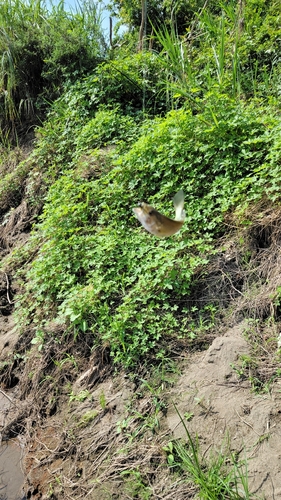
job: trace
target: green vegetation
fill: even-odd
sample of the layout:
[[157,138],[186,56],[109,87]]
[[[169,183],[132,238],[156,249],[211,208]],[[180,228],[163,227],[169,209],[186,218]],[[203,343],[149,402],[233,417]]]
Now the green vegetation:
[[[276,118],[265,114],[264,108],[234,102],[226,97],[217,95],[216,113],[213,108],[214,96],[206,103],[204,112],[194,115],[184,110],[171,111],[164,119],[146,120],[142,126],[144,131],[125,153],[113,153],[110,171],[98,177],[87,178],[78,175],[79,165],[68,164],[67,171],[54,182],[48,192],[41,220],[30,242],[31,250],[40,243],[37,254],[27,274],[28,282],[21,301],[28,317],[37,318],[39,324],[56,316],[73,328],[76,336],[88,330],[93,333],[93,346],[109,340],[114,360],[129,366],[151,353],[160,359],[167,340],[179,334],[189,336],[194,332],[187,327],[187,317],[191,312],[184,304],[188,298],[192,287],[194,271],[207,263],[214,250],[212,239],[223,232],[223,216],[229,209],[252,199],[258,199],[266,192],[273,199],[279,196],[276,181],[279,165],[273,162],[273,152],[279,139],[279,126]],[[184,189],[187,199],[185,229],[175,238],[159,241],[146,234],[135,221],[131,209],[138,199],[148,199],[162,211],[172,210],[171,196],[180,187]],[[95,147],[98,141],[103,141],[110,122],[112,136],[120,134],[119,122],[113,121],[116,114],[107,112],[112,120],[99,121],[100,129],[95,125],[92,135]],[[95,119],[91,119],[76,138],[78,145],[83,142],[91,127]],[[204,304],[205,317],[214,313],[215,304]],[[198,326],[202,318],[202,308],[198,313]]]
[[63,2],[59,2],[56,7],[54,3],[49,11],[43,0],[6,0],[1,3],[0,24],[1,22],[0,43],[1,64],[0,69],[0,123],[1,131],[0,140],[5,137],[5,133],[8,128],[14,136],[20,128],[23,120],[25,130],[38,121],[38,117],[43,118],[46,109],[51,101],[60,95],[63,87],[67,82],[75,80],[91,70],[105,56],[105,42],[102,34],[100,13],[96,5],[89,2],[82,3],[79,9],[72,13],[65,11]]
[[242,462],[238,463],[233,453],[228,457],[226,451],[222,450],[207,459],[202,457],[199,450],[198,437],[194,441],[189,432],[185,421],[175,408],[181,421],[186,433],[187,442],[185,443],[180,440],[169,443],[163,448],[167,455],[167,461],[171,468],[181,470],[187,474],[187,478],[191,480],[199,487],[199,498],[203,500],[220,500],[224,499],[233,500],[248,499],[253,498],[249,491],[247,469],[247,464]]
[[[260,286],[266,282],[265,274],[254,271],[260,263],[243,230],[252,226],[251,210],[259,206],[279,206],[281,196],[281,161],[280,86],[281,82],[280,7],[277,1],[217,2],[196,0],[189,2],[151,1],[147,12],[141,11],[140,2],[112,1],[111,10],[116,9],[128,30],[108,40],[102,31],[99,5],[84,0],[74,12],[66,12],[63,2],[48,9],[41,0],[3,0],[0,15],[0,173],[0,208],[4,254],[0,269],[11,274],[17,283],[16,310],[22,332],[31,332],[14,363],[25,365],[33,352],[42,360],[42,381],[53,379],[52,366],[59,373],[62,388],[69,384],[68,401],[73,404],[91,401],[91,391],[74,392],[65,372],[77,373],[80,366],[77,355],[89,357],[94,353],[109,354],[107,361],[115,370],[122,369],[133,377],[143,369],[160,374],[161,387],[173,363],[172,354],[175,350],[205,348],[217,323],[231,313],[231,298],[246,297],[239,310],[240,317],[252,315],[251,295],[255,293],[254,277],[258,276]],[[225,460],[220,454],[212,464],[200,463],[197,449],[186,428],[188,447],[179,443],[167,444],[168,462],[172,469],[183,469],[200,490],[201,498],[239,498],[242,483],[244,498],[250,498],[246,481],[233,458],[231,473],[225,472]],[[242,356],[234,368],[239,376],[250,380],[254,390],[269,390],[269,383],[281,375],[277,369],[281,351],[272,355],[274,369],[264,376],[259,372],[258,326],[267,322],[272,351],[276,351],[277,333],[271,325],[280,317],[280,286],[277,282],[270,291],[273,313],[269,306],[253,315],[254,326],[247,332],[253,353]],[[147,201],[169,217],[173,215],[172,197],[181,188],[186,196],[186,221],[180,234],[160,241],[143,230],[131,211],[139,200]],[[165,412],[165,403],[158,392],[147,383],[152,401],[149,413],[142,413],[132,405],[128,416],[118,421],[118,431],[131,441],[158,429],[160,413]],[[212,281],[216,261],[228,255],[223,243],[234,228],[239,232],[243,256],[237,256],[237,268],[221,267]],[[138,470],[121,472],[130,496],[149,499],[151,491]],[[8,233],[15,226],[28,233],[33,226],[30,238],[15,246]],[[88,410],[79,424],[84,428],[96,417],[96,410]],[[107,398],[100,392],[98,410],[107,410]],[[59,347],[67,342],[71,346],[57,357]],[[22,143],[27,149],[13,148]]]
[[[253,392],[259,394],[269,394],[271,390],[273,382],[280,378],[281,373],[280,366],[280,349],[276,349],[276,341],[278,338],[278,331],[279,325],[271,315],[265,323],[259,319],[248,318],[244,334],[247,341],[251,348],[250,354],[241,354],[237,362],[232,366],[235,371],[241,380],[249,379]],[[268,354],[264,358],[264,352]]]
[[[244,14],[247,21],[242,31],[237,22],[241,13],[233,4],[221,6],[221,11],[202,9],[194,23],[197,35],[204,31],[204,40],[198,39],[192,49],[171,27],[164,25],[156,30],[157,43],[164,48],[158,55],[148,51],[123,57],[121,52],[112,59],[93,67],[92,74],[81,79],[77,72],[75,83],[61,79],[62,94],[52,105],[46,121],[37,131],[37,143],[30,156],[5,175],[1,189],[3,212],[17,205],[24,181],[29,202],[35,212],[43,210],[27,248],[15,254],[14,259],[22,263],[26,257],[31,263],[19,272],[25,284],[17,309],[25,322],[36,321],[38,328],[34,342],[38,342],[45,323],[55,318],[66,324],[75,337],[91,332],[93,346],[109,343],[114,362],[129,367],[151,357],[161,360],[171,340],[183,335],[188,339],[196,339],[198,332],[212,327],[218,308],[213,301],[188,308],[198,269],[204,269],[215,250],[215,237],[225,234],[224,217],[231,210],[243,208],[265,196],[274,202],[280,198],[280,122],[277,96],[273,101],[273,92],[278,80],[272,59],[272,69],[255,67],[255,77],[251,65],[241,73],[241,59],[248,47],[245,41],[254,22],[247,7]],[[153,238],[140,228],[132,213],[132,208],[139,199],[147,200],[168,214],[172,214],[171,198],[180,187],[185,191],[187,217],[183,231],[175,237],[160,241]],[[70,21],[76,28],[89,11],[85,6],[85,12],[70,16]],[[64,12],[61,6],[49,13],[50,21],[57,15],[66,23]],[[91,39],[91,52],[96,47],[97,38]],[[266,71],[267,88],[260,82]],[[34,4],[27,4],[28,12],[34,13]],[[213,55],[207,52],[206,39]],[[56,58],[56,64],[61,67],[62,61]],[[45,31],[39,31],[44,40]],[[97,24],[95,33],[100,34]]]

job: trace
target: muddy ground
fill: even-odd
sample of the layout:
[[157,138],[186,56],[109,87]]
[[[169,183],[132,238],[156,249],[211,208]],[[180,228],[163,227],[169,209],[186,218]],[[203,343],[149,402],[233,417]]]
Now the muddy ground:
[[[31,391],[26,400],[19,397],[18,382],[7,392],[16,404],[9,415],[1,415],[5,430],[10,436],[17,433],[25,439],[25,454],[23,462],[25,477],[24,488],[28,498],[36,499],[59,498],[71,499],[86,498],[153,498],[157,499],[196,498],[196,489],[188,483],[182,484],[179,478],[169,473],[163,448],[168,441],[180,437],[186,440],[186,434],[173,403],[181,415],[192,415],[187,424],[191,435],[197,434],[203,455],[218,450],[234,451],[248,459],[249,489],[263,499],[281,499],[281,426],[280,381],[274,382],[268,394],[255,395],[248,380],[241,380],[233,367],[238,361],[240,355],[249,353],[249,346],[244,336],[245,324],[240,323],[217,337],[206,351],[187,355],[181,363],[181,373],[175,382],[163,389],[168,412],[158,413],[158,424],[150,426],[132,413],[134,408],[149,420],[151,405],[151,394],[142,392],[125,374],[100,375],[102,379],[90,380],[96,368],[94,359],[90,360],[82,373],[78,372],[73,388],[77,395],[88,390],[87,398],[69,403],[69,398],[60,396],[60,404],[53,415],[35,415],[29,410],[41,396]],[[16,331],[10,316],[1,319],[1,360],[8,358],[18,340]],[[142,471],[144,486],[133,486],[131,479],[136,480],[136,473]],[[145,496],[145,487],[150,488],[151,496]],[[136,401],[135,394],[139,389],[140,394]],[[119,432],[121,423],[124,431]]]

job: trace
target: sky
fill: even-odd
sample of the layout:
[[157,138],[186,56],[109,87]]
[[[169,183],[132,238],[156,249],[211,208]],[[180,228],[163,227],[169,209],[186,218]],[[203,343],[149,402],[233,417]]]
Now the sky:
[[[105,31],[109,32],[109,16],[110,16],[109,12],[105,9],[102,13],[102,17],[103,21],[102,22],[102,26]],[[65,9],[72,11],[75,10],[76,5],[79,4],[79,0],[64,0]],[[50,0],[50,1],[53,5],[57,5],[60,1],[61,0]],[[104,7],[110,2],[108,0],[104,0],[101,2]],[[94,0],[92,0],[94,4],[95,3],[101,3]],[[46,0],[46,3],[48,7],[48,0]],[[113,19],[113,26],[114,24],[114,17]],[[117,21],[116,17],[115,19],[115,23]]]

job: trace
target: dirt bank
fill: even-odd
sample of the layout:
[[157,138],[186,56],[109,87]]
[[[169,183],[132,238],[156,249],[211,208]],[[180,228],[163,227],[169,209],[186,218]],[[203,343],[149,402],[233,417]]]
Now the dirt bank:
[[[189,431],[194,437],[197,433],[203,455],[213,454],[217,450],[230,450],[247,459],[250,489],[265,499],[278,499],[281,494],[281,478],[280,457],[281,435],[280,381],[275,382],[267,394],[255,395],[248,379],[241,380],[237,372],[241,355],[250,355],[250,349],[244,335],[246,325],[240,323],[214,339],[207,351],[190,354],[186,353],[186,360],[181,362],[181,376],[162,387],[149,388],[133,381],[124,373],[114,374],[94,356],[88,360],[82,371],[76,369],[71,385],[61,387],[56,398],[56,407],[47,414],[46,407],[50,407],[49,397],[54,398],[52,389],[44,395],[45,413],[42,413],[43,403],[39,388],[29,391],[27,398],[22,397],[20,389],[21,382],[15,376],[9,379],[15,386],[8,391],[15,400],[15,406],[10,414],[5,416],[4,430],[9,436],[24,435],[26,442],[24,463],[25,473],[25,490],[27,498],[38,499],[56,498],[61,499],[98,498],[145,498],[145,491],[151,495],[146,498],[174,498],[176,489],[178,498],[194,498],[196,489],[188,483],[184,484],[170,473],[163,448],[169,441],[180,437],[186,440],[186,434],[174,405],[182,416],[186,416]],[[2,336],[1,340],[2,360],[4,351],[7,360],[19,341],[11,316],[1,320]],[[157,412],[153,401],[160,392],[163,405]],[[73,373],[71,366],[66,363],[61,366],[61,373]],[[35,357],[40,365],[38,353],[34,350],[29,359]]]

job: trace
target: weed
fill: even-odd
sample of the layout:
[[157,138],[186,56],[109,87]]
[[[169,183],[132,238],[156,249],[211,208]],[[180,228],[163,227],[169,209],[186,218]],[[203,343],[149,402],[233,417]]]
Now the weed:
[[[162,413],[165,412],[167,407],[165,401],[159,395],[162,391],[161,386],[157,388],[153,387],[143,379],[139,390],[135,395],[135,396],[129,404],[127,410],[129,415],[121,421],[117,421],[117,433],[123,433],[132,441],[137,437],[141,437],[145,432],[149,431],[154,434],[159,428],[159,421]],[[141,397],[144,403],[143,402],[138,409],[135,404]],[[146,397],[144,397],[143,391],[149,389],[149,397],[147,397],[147,390],[146,393]]]
[[70,392],[69,397],[69,403],[71,403],[73,401],[77,401],[82,402],[86,399],[92,399],[92,397],[91,393],[87,390],[82,390],[80,393],[76,394],[72,391]]
[[188,421],[192,420],[192,419],[194,415],[192,412],[185,412],[184,415],[185,420],[188,422]]
[[54,360],[54,364],[60,368],[58,369],[62,369],[65,363],[66,365],[66,363],[69,364],[69,363],[72,364],[77,370],[77,363],[75,358],[73,355],[66,353],[65,357],[61,360]]
[[237,363],[230,365],[233,369],[242,380],[249,380],[253,391],[257,393],[270,393],[273,383],[280,377],[279,358],[279,350],[275,348],[278,347],[278,341],[274,333],[278,328],[277,324],[271,315],[267,320],[263,321],[258,318],[249,318],[244,333],[250,348],[250,353],[240,355]]
[[102,409],[103,411],[106,407],[106,398],[104,392],[102,391],[99,397],[99,402]]
[[43,348],[45,336],[45,334],[43,330],[40,329],[36,331],[35,337],[31,340],[31,344],[36,345],[37,345],[39,353]]
[[[200,456],[198,438],[192,439],[185,422],[184,418],[182,418],[175,405],[175,409],[184,427],[187,439],[187,444],[180,441],[170,442],[163,448],[167,455],[167,460],[169,465],[173,468],[179,468],[184,471],[187,475],[188,480],[192,480],[199,488],[199,494],[200,498],[207,500],[229,499],[230,500],[248,499],[253,498],[249,491],[248,485],[247,466],[246,460],[238,463],[233,453],[230,455],[230,459],[222,452],[208,459],[204,459]],[[231,465],[229,467],[229,459]]]
[[129,417],[117,422],[117,432],[118,434],[122,433],[128,438],[130,442],[134,441],[137,437],[140,438],[147,431],[154,433],[158,430],[159,426],[159,418],[158,414],[159,412],[159,408],[154,411],[147,414],[139,411],[131,407]]
[[77,425],[79,426],[77,427],[82,427],[82,428],[86,427],[97,417],[98,413],[98,411],[97,410],[93,410],[85,413],[80,419]]
[[130,498],[138,498],[142,500],[148,500],[152,498],[153,493],[151,488],[147,485],[146,485],[141,473],[137,470],[125,470],[120,473],[120,476],[124,479],[125,483],[125,488],[126,494],[130,496]]

